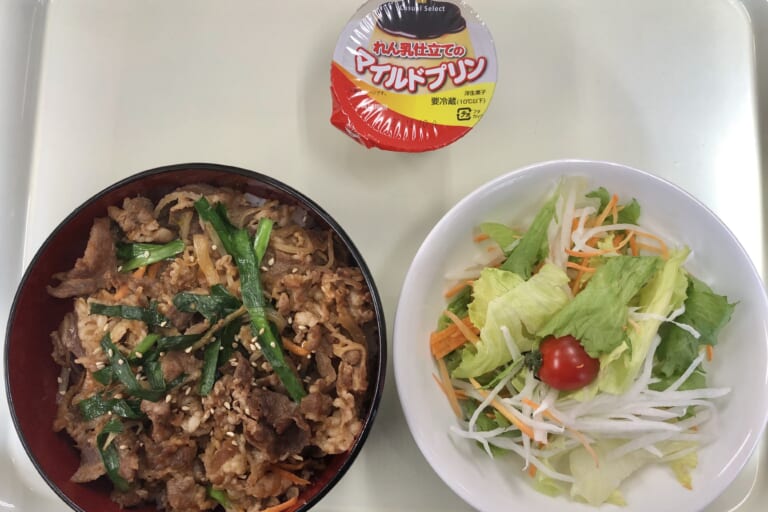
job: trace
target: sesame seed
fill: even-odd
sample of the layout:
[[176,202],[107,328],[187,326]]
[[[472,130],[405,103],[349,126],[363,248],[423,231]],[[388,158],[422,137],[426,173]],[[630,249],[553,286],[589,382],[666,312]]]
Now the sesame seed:
[[106,323],[103,327],[103,332],[105,332],[109,330],[109,325],[107,324]]
[[191,391],[191,387],[187,386],[184,393],[188,396],[189,395]]
[[227,431],[229,432],[226,432],[226,435],[230,437],[235,437],[235,433],[231,431]]
[[65,396],[66,392],[65,390],[61,390],[60,392],[59,390],[59,394],[63,396],[64,394]]
[[276,346],[275,342],[273,341],[274,342],[270,342],[270,346],[273,348],[277,347]]
[[169,393],[167,396],[166,394],[165,401],[166,403],[170,403],[172,399],[172,397]]
[[224,345],[220,346],[219,350],[222,351],[224,350],[224,346],[222,346]]
[[216,249],[217,251],[217,246],[216,244],[212,244],[211,247],[211,249],[215,251]]
[[301,364],[297,364],[297,368],[296,366],[297,371],[300,370],[301,370]]
[[292,456],[295,460],[302,461],[304,460],[302,456],[298,454],[293,454]]
[[266,272],[269,270],[266,266],[261,266],[260,269],[261,271]]
[[145,252],[141,255],[145,258],[148,258],[150,256],[150,252],[147,250],[148,251],[143,251]]
[[112,416],[113,412],[112,411],[108,411],[107,414],[108,416]]
[[123,395],[120,393],[118,393],[114,395],[114,398],[119,400],[123,398]]
[[298,268],[294,268],[296,267],[292,268],[291,273],[296,273],[298,272]]
[[123,450],[127,450],[128,449],[127,445],[121,445],[120,444],[119,449]]
[[112,349],[109,349],[108,351],[108,355],[109,357],[113,357],[114,353]]
[[270,266],[274,265],[275,261],[275,259],[276,258],[272,257],[268,260],[267,264]]
[[117,269],[118,271],[122,271],[123,267],[122,265],[118,266]]
[[215,410],[214,408],[210,408],[209,411],[211,415],[214,415],[215,414]]
[[168,325],[168,321],[165,321],[165,320],[160,323],[161,328],[162,327],[166,327]]
[[183,351],[188,354],[192,352],[193,348],[193,346],[189,346],[191,347],[188,347]]
[[224,406],[227,410],[231,410],[231,403],[229,402],[224,402]]
[[306,356],[307,359],[311,359],[312,354],[311,353]]
[[237,361],[237,359],[233,357],[229,359],[229,363],[233,365],[236,365]]
[[256,349],[261,350],[261,345],[258,343],[254,343],[254,344],[256,348]]
[[289,325],[293,323],[293,319],[292,317],[288,317],[287,322]]
[[238,445],[237,441],[235,440],[234,440],[230,443],[234,446],[237,447]]
[[164,357],[166,354],[165,352],[161,351],[159,354],[160,357]]
[[135,352],[134,356],[139,359],[143,358],[143,354],[140,352]]
[[254,361],[250,363],[253,368],[258,368],[258,364]]
[[263,327],[259,330],[258,334],[260,335],[264,335],[263,334],[265,330]]
[[251,351],[255,351],[257,350],[256,346],[257,345],[253,343],[249,345],[249,347]]
[[250,410],[247,406],[244,411],[246,415],[250,415]]
[[101,362],[97,362],[96,365],[97,369],[103,369],[105,367],[105,363]]
[[185,405],[186,406],[182,406],[181,409],[182,411],[186,411],[185,412],[190,410],[190,407]]
[[63,379],[61,377],[57,377],[57,381],[60,385],[61,384],[63,383]]
[[118,359],[118,365],[122,365],[126,363],[125,362],[123,359]]
[[231,347],[236,349],[238,345],[238,344],[233,342],[231,345]]
[[305,325],[299,325],[298,328],[299,330],[303,331],[308,329],[309,328]]

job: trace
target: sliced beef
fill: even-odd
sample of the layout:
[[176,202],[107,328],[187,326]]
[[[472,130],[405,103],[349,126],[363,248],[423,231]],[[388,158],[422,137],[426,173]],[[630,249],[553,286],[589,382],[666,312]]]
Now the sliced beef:
[[72,354],[77,358],[83,357],[85,353],[78,335],[77,320],[77,315],[73,312],[69,312],[64,317],[57,331],[51,333],[53,348],[53,358],[57,363],[63,367],[72,367]]
[[215,503],[211,500],[207,499],[205,488],[197,483],[191,475],[175,475],[167,481],[167,500],[171,510],[182,512],[191,512],[209,510],[215,507]]
[[171,411],[170,404],[164,401],[154,402],[146,400],[142,400],[140,407],[141,411],[146,414],[152,423],[151,432],[152,439],[159,442],[167,439],[173,434],[174,430],[170,423]]
[[201,371],[202,362],[192,354],[188,354],[183,351],[170,351],[160,358],[161,366],[164,378],[168,382],[172,381],[183,374],[190,378],[195,378],[199,376]]
[[108,218],[99,218],[94,221],[84,255],[76,261],[74,268],[66,272],[57,274],[53,277],[61,282],[58,286],[48,286],[48,293],[58,298],[63,298],[88,295],[94,293],[103,288],[109,288],[117,278],[117,262],[115,252],[115,241],[110,228],[110,222]]
[[108,209],[108,215],[118,224],[125,234],[128,240],[135,242],[143,242],[166,243],[174,239],[175,233],[168,228],[162,227],[154,215],[154,206],[151,200],[145,197],[125,198],[121,209],[112,205]]

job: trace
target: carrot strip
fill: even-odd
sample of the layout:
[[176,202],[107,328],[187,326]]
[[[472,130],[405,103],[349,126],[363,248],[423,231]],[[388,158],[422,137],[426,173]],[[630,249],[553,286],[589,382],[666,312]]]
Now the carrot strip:
[[156,278],[160,268],[161,264],[160,262],[157,262],[150,265],[147,272],[147,277],[151,279],[155,279]]
[[285,348],[289,351],[298,356],[305,357],[311,353],[302,347],[296,344],[286,337],[282,337],[282,342]]
[[128,284],[123,284],[113,295],[114,300],[120,300],[127,296],[129,294],[130,290]]
[[444,298],[450,298],[462,291],[466,286],[470,285],[474,281],[461,281],[450,288],[444,292]]
[[535,478],[537,471],[537,467],[533,464],[529,464],[528,469],[528,473],[531,478]]
[[462,413],[453,387],[450,382],[450,377],[444,359],[441,358],[437,360],[438,369],[440,374],[440,379],[438,379],[433,375],[448,399],[450,405],[454,413],[458,419],[462,419]]
[[714,349],[712,345],[707,343],[706,348],[706,355],[707,361],[711,362],[713,360],[714,356]]
[[662,258],[667,259],[668,257],[668,251],[666,246],[660,247],[648,244],[637,242],[636,246],[639,249],[643,249],[661,254]]
[[132,273],[132,276],[137,279],[138,279],[142,278],[145,274],[147,269],[146,265],[140,267]]
[[297,504],[298,497],[294,496],[294,497],[284,502],[274,506],[263,509],[262,512],[284,512],[292,507]]
[[616,205],[618,201],[618,196],[615,194],[613,194],[610,200],[604,209],[595,222],[595,226],[601,226],[609,215],[610,215]]
[[305,486],[310,484],[310,481],[307,480],[298,476],[293,473],[275,465],[276,466],[272,466],[272,471],[278,474],[285,479],[288,480],[297,485]]
[[631,237],[630,242],[630,247],[632,256],[638,256],[639,254],[639,249],[637,245],[636,237]]
[[305,465],[305,461],[301,461],[292,463],[286,462],[278,462],[275,466],[288,471],[294,471],[302,469]]
[[[503,415],[508,420],[520,430],[523,434],[527,435],[530,439],[534,439],[534,433],[531,427],[509,412],[505,406],[496,398],[491,401],[491,405]],[[489,393],[481,388],[478,382],[474,379],[470,377],[470,381],[480,395],[485,399]]]
[[473,237],[473,241],[477,243],[484,241],[490,238],[488,234],[484,233],[479,233]]
[[[583,445],[585,449],[592,457],[595,463],[596,467],[599,467],[599,459],[597,454],[588,442],[585,436],[577,430],[567,426],[549,410],[545,410],[542,414],[563,426]],[[524,398],[520,401],[534,409],[538,409],[540,405],[533,401],[526,398]]]
[[566,267],[571,268],[578,270],[582,272],[589,273],[595,272],[597,270],[594,268],[590,267],[573,262],[568,261],[570,262],[566,262]]
[[[444,313],[457,327],[466,338],[473,343],[477,343],[479,340],[478,336],[469,328],[465,322],[452,312],[448,310],[445,310]],[[469,319],[468,315],[466,318]]]

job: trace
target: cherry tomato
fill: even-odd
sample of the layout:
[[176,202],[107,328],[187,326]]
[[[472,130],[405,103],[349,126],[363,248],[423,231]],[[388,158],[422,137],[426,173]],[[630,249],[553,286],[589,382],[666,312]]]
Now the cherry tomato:
[[600,367],[599,360],[589,356],[579,341],[572,336],[568,335],[557,338],[550,336],[542,341],[539,348],[541,355],[541,365],[538,371],[539,379],[553,388],[564,391],[571,391],[580,389],[591,383],[597,377]]

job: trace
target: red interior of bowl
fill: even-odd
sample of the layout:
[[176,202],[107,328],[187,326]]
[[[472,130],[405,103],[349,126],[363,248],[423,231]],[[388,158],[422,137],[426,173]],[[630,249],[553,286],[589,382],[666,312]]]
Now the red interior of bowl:
[[[79,466],[79,453],[66,433],[54,433],[52,427],[56,411],[57,378],[60,370],[51,357],[50,333],[55,330],[66,312],[72,310],[72,300],[55,299],[46,292],[46,286],[52,283],[52,275],[72,268],[76,259],[83,254],[93,219],[106,216],[107,206],[120,204],[123,198],[142,194],[155,199],[180,185],[199,182],[238,188],[259,196],[274,198],[290,204],[301,203],[319,223],[337,227],[324,211],[301,196],[296,196],[285,186],[255,173],[219,166],[201,164],[158,169],[127,179],[92,198],[64,221],[44,244],[27,270],[15,300],[8,323],[6,362],[8,397],[17,428],[27,451],[43,476],[57,493],[76,509],[107,512],[122,510],[109,497],[111,485],[105,477],[91,484],[74,484],[69,479]],[[350,452],[332,457],[327,468],[299,498],[305,511],[328,491],[350,464],[363,442],[372,422],[383,386],[386,344],[382,342],[381,346],[371,347],[369,396],[367,402],[368,411],[363,433]],[[385,340],[383,315],[379,299],[364,263],[342,231],[339,235],[350,248],[372,287],[380,340]],[[154,505],[134,510],[142,512],[156,510]]]

